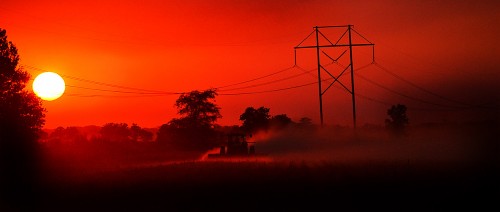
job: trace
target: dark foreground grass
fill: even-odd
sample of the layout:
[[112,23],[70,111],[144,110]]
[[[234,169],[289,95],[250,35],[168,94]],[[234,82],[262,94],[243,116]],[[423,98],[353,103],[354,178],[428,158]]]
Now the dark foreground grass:
[[[3,173],[1,192],[0,211],[500,211],[500,167],[498,129],[497,125],[474,128],[468,126],[457,129],[425,129],[420,132],[414,131],[408,138],[388,139],[382,134],[359,134],[353,139],[348,135],[342,136],[341,132],[326,132],[327,136],[291,133],[281,137],[271,137],[257,149],[270,157],[232,160],[198,160],[203,153],[193,152],[168,151],[153,145],[89,145],[49,147],[41,151],[44,155],[41,163],[32,166],[38,168],[32,172],[18,172],[19,161],[12,160],[10,171],[15,174]],[[23,173],[39,173],[31,178],[23,178]]]
[[62,183],[48,180],[39,188],[36,201],[32,204],[33,209],[47,211],[191,211],[358,211],[379,210],[402,211],[445,210],[465,209],[475,211],[483,211],[498,208],[499,192],[499,177],[493,164],[478,166],[471,164],[459,167],[428,164],[378,163],[343,164],[324,161],[312,163],[302,162],[260,162],[254,161],[216,162],[186,162],[162,166],[128,169],[97,174],[83,181]]

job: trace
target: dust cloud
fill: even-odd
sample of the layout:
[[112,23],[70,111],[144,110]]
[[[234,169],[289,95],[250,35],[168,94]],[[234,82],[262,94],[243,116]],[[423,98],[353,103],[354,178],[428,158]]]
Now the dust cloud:
[[256,143],[256,151],[266,153],[275,161],[289,161],[315,163],[329,162],[349,164],[386,163],[432,165],[457,166],[493,164],[499,160],[495,156],[499,151],[498,122],[474,122],[476,123],[452,124],[425,124],[409,128],[404,135],[399,136],[393,134],[382,127],[362,127],[355,130],[345,127],[327,127],[310,130],[303,130],[291,128],[281,131],[258,132],[252,139]]

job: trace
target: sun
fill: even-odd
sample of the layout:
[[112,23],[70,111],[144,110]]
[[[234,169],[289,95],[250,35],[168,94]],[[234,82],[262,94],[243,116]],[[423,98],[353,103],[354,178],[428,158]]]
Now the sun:
[[45,72],[43,73],[38,75],[33,82],[32,86],[33,88],[34,93],[42,99],[44,100],[51,101],[61,97],[65,90],[65,83],[61,76],[60,77],[57,73],[51,72]]

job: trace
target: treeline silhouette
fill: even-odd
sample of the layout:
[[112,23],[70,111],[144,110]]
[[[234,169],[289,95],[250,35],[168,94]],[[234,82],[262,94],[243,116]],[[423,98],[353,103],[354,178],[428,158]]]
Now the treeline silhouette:
[[186,151],[190,150],[202,152],[218,146],[226,142],[226,135],[232,133],[246,133],[249,137],[254,133],[272,131],[276,132],[290,128],[306,130],[314,130],[320,127],[312,123],[312,119],[305,117],[301,118],[298,122],[295,122],[285,114],[279,114],[272,117],[269,113],[270,109],[265,107],[258,108],[248,107],[241,116],[242,125],[224,126],[215,124],[206,128],[194,126],[183,126],[175,125],[170,122],[158,128],[144,128],[135,123],[130,124],[109,122],[101,126],[92,125],[85,126],[58,127],[54,129],[46,129],[40,132],[38,142],[43,145],[52,147],[66,145],[87,145],[91,144],[96,145],[102,144],[123,145],[133,144],[138,145],[153,145],[167,149]]
[[31,76],[23,68],[18,66],[20,58],[16,46],[10,41],[7,38],[6,30],[0,28],[0,211],[3,205],[9,205],[20,206],[20,212],[29,209],[25,202],[31,202],[35,200],[38,174],[38,156],[37,135],[41,130],[45,122],[45,110],[42,106],[41,100],[32,92],[25,88]]
[[290,127],[306,129],[312,130],[317,128],[309,117],[302,117],[298,122],[295,122],[285,114],[271,115],[270,108],[262,106],[258,108],[250,107],[246,108],[240,116],[241,125],[227,126],[223,126],[216,124],[217,120],[222,117],[219,112],[220,107],[213,103],[217,94],[216,90],[195,91],[180,95],[175,104],[181,117],[172,119],[158,128],[143,128],[134,122],[130,126],[126,123],[107,123],[102,126],[72,127],[59,127],[53,130],[47,131],[41,134],[40,142],[49,145],[57,145],[68,144],[72,145],[85,144],[133,144],[146,144],[150,145],[154,144],[164,149],[171,149],[187,151],[196,151],[203,152],[219,146],[227,141],[225,135],[232,133],[244,133],[250,136],[260,131],[266,132],[270,130],[277,131]]

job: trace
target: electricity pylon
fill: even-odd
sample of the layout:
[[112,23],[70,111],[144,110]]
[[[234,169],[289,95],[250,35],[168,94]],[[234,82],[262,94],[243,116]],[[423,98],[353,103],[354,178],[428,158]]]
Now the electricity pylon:
[[[296,50],[306,48],[315,48],[317,57],[318,84],[319,98],[320,120],[321,126],[324,126],[323,113],[323,105],[322,96],[333,84],[337,82],[352,95],[353,124],[353,127],[356,128],[356,116],[355,95],[354,76],[353,53],[353,47],[358,46],[372,46],[372,52],[374,58],[374,44],[369,41],[360,34],[353,29],[353,25],[343,25],[341,26],[317,26],[313,27],[314,31],[295,47],[294,46],[295,54],[295,63],[296,61]],[[320,52],[322,48],[335,48],[337,47],[349,47],[349,65],[336,77],[329,72],[321,63],[320,58]],[[333,43],[319,30],[324,28],[346,28],[346,31],[342,35],[337,41],[336,43]],[[351,87],[350,89],[337,79],[349,68],[350,68],[351,76]],[[323,70],[331,76],[334,80],[323,92],[322,85],[321,70]],[[356,33],[369,43],[352,44],[352,30]],[[316,45],[308,46],[301,46],[302,43],[310,37],[315,32],[316,41]],[[320,35],[330,43],[326,45],[320,45],[319,38]],[[348,44],[339,44],[340,40],[347,34],[348,36]],[[326,56],[335,62],[339,59],[344,55],[346,51],[344,51],[340,56],[335,59],[323,52]]]

